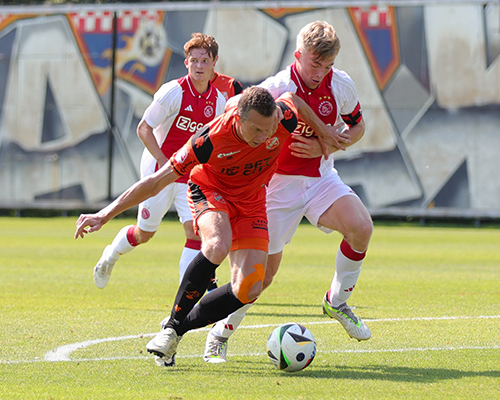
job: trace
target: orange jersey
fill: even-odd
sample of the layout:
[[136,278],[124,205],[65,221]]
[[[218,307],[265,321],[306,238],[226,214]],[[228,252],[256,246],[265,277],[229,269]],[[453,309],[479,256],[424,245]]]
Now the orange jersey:
[[223,95],[227,102],[229,98],[241,93],[243,90],[241,83],[233,78],[223,74],[214,71],[214,76],[210,82],[213,86],[217,88]]
[[185,145],[170,158],[170,162],[175,172],[181,176],[191,172],[190,179],[195,184],[218,191],[228,200],[241,202],[252,197],[268,183],[276,169],[278,156],[286,140],[296,127],[298,119],[298,113],[291,99],[279,98],[276,105],[282,109],[284,117],[281,121],[275,134],[265,142],[257,147],[252,147],[246,142],[238,137],[236,130],[237,118],[237,109],[236,104],[195,134]]

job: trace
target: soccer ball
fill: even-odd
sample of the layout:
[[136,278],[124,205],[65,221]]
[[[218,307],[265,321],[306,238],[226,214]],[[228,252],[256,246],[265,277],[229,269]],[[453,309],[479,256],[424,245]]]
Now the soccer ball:
[[314,359],[316,352],[316,343],[313,335],[308,329],[301,325],[296,323],[286,323],[276,328],[271,334],[267,342],[267,353],[272,364],[280,370],[288,372],[294,372],[302,370],[308,366]]

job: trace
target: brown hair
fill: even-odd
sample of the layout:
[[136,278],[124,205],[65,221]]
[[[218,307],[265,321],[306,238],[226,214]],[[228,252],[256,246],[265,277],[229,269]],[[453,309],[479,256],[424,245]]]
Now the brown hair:
[[184,44],[184,54],[186,59],[188,59],[190,55],[191,49],[205,49],[210,56],[214,59],[218,56],[218,51],[219,47],[217,42],[214,37],[197,32],[192,34],[191,39]]
[[276,109],[276,104],[274,99],[268,90],[261,87],[253,86],[246,89],[245,90],[238,102],[238,112],[242,121],[247,120],[249,111],[253,109],[261,115],[265,117],[269,117],[273,115]]
[[297,36],[296,49],[298,51],[304,49],[309,51],[315,55],[318,59],[323,60],[337,57],[340,50],[340,41],[333,26],[324,21],[317,21],[308,24],[302,28]]

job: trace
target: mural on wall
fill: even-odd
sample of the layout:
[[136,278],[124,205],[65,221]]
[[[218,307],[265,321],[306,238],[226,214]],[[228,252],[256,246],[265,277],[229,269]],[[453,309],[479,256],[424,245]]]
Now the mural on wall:
[[185,75],[183,45],[195,31],[213,34],[221,45],[217,70],[239,79],[246,86],[258,83],[293,62],[296,35],[302,26],[314,20],[328,20],[336,29],[343,45],[334,67],[347,71],[356,84],[367,125],[365,137],[348,151],[335,154],[335,164],[344,180],[358,192],[368,207],[373,209],[393,206],[428,207],[450,207],[481,210],[500,209],[500,156],[500,5],[491,3],[482,7],[465,3],[406,7],[379,6],[324,9],[226,9],[168,12],[153,10],[87,11],[61,15],[0,15],[0,166],[0,204],[32,203],[38,200],[78,200],[91,203],[107,200],[109,194],[108,177],[111,172],[111,197],[116,196],[137,179],[139,162],[143,147],[134,131],[153,94],[163,82]]

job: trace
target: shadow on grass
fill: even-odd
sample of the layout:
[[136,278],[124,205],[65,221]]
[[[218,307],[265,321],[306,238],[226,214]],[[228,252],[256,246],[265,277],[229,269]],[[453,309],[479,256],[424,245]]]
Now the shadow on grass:
[[[257,302],[256,301],[255,306],[268,307],[276,307],[297,308],[317,308],[318,304],[304,304],[292,303],[294,304],[288,303],[284,304],[276,303],[267,303]],[[321,303],[319,303],[319,308],[320,306],[321,308]],[[252,310],[254,309],[253,307]]]
[[[255,306],[251,308],[248,314],[253,316],[270,317],[304,318],[308,318],[323,315],[322,307],[322,303],[312,304],[289,304],[291,303],[284,304],[262,303],[255,303]],[[301,308],[311,309],[315,311],[304,313],[291,313],[284,311],[271,313],[265,312],[259,312],[261,307],[284,308],[291,310]],[[358,307],[354,305],[350,307],[354,310],[366,309],[368,307]]]
[[[292,373],[278,371],[267,362],[238,360],[237,362],[220,365],[206,364],[197,369],[197,373],[205,373],[209,376],[219,369],[225,376],[232,375],[236,377],[240,375],[260,377],[267,376],[273,376],[282,379],[291,379],[299,377],[318,379],[351,380],[372,380],[402,382],[431,383],[447,380],[456,380],[471,377],[500,378],[500,371],[496,370],[488,371],[464,371],[455,369],[437,368],[427,368],[397,367],[385,365],[370,365],[362,367],[337,366],[325,367],[315,367]],[[193,372],[193,365],[184,367],[176,367],[170,372],[182,373]]]
[[424,368],[398,367],[383,365],[371,365],[363,367],[333,366],[329,369],[324,367],[301,371],[298,373],[290,374],[290,376],[296,376],[299,374],[310,377],[322,379],[355,380],[378,380],[400,382],[409,382],[428,383],[437,382],[445,380],[452,380],[470,377],[479,377],[500,378],[500,371],[495,370],[491,371],[465,371],[453,369],[437,368]]

